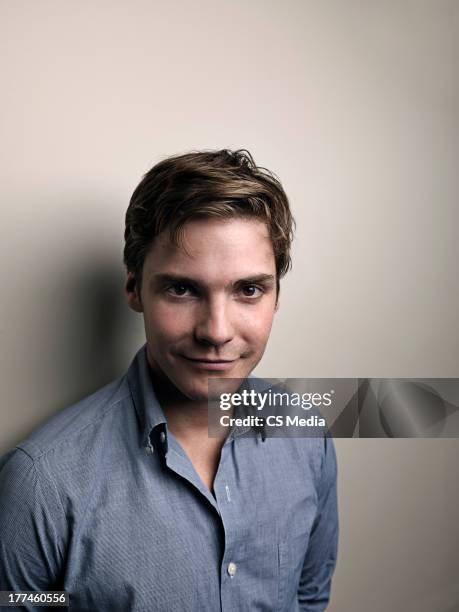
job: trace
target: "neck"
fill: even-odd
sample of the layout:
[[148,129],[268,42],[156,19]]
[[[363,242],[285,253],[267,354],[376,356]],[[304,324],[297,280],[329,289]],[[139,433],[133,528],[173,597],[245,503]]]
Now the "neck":
[[184,395],[167,379],[159,373],[152,369],[152,375],[155,393],[162,408],[167,421],[168,427],[173,434],[181,438],[191,436],[203,436],[208,437],[208,404],[207,399],[192,400]]
[[207,436],[208,428],[208,410],[207,401],[194,401],[186,398],[181,401],[169,401],[164,397],[160,397],[160,402],[167,420],[169,426],[174,433],[179,433],[184,435],[188,432],[203,433]]
[[168,428],[175,437],[183,441],[187,439],[191,441],[199,439],[201,443],[210,444],[222,444],[226,437],[228,432],[226,428],[222,428],[220,433],[209,438],[208,402],[207,398],[197,399],[191,399],[183,394],[164,374],[154,363],[147,351],[147,358],[155,393],[166,418]]
[[223,429],[220,436],[210,438],[208,424],[208,404],[207,399],[199,400],[192,400],[183,395],[170,381],[163,376],[153,373],[153,381],[156,395],[165,415],[168,428],[188,456],[201,480],[208,489],[212,491],[213,483],[218,467],[221,450],[228,432]]

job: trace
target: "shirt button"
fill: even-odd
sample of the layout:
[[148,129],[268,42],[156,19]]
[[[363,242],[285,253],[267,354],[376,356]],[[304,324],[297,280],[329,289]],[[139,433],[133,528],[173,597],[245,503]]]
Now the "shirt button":
[[236,574],[237,568],[236,564],[232,562],[230,563],[229,564],[227,570],[229,575],[232,577]]
[[160,441],[163,443],[165,443],[166,439],[166,435],[164,431],[161,431],[160,434]]

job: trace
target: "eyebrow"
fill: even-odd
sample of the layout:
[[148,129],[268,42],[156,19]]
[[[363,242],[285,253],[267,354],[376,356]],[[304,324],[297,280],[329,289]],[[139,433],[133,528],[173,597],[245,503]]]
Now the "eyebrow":
[[[174,283],[179,282],[193,285],[202,286],[202,284],[199,280],[178,274],[168,273],[160,273],[152,275],[151,281],[158,285],[169,283]],[[275,276],[271,274],[262,273],[247,276],[239,279],[230,285],[242,284],[244,283],[261,284],[274,284],[275,280]]]

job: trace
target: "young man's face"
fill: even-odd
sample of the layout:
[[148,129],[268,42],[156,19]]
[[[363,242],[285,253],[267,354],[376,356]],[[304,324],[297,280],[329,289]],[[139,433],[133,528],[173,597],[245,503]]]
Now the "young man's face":
[[276,286],[276,268],[272,244],[265,223],[255,218],[241,218],[219,219],[204,218],[187,222],[184,227],[182,247],[175,246],[170,240],[168,232],[164,232],[156,238],[145,259],[140,293],[128,288],[128,300],[131,307],[144,315],[148,358],[153,371],[164,380],[168,379],[182,394],[191,399],[205,399],[208,392],[208,378],[245,378],[261,360],[267,343],[277,305]]

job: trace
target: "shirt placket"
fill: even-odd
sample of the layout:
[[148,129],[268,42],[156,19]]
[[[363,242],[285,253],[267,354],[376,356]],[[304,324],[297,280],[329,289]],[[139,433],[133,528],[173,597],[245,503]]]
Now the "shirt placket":
[[241,544],[244,536],[241,523],[241,504],[234,471],[230,455],[232,447],[235,443],[235,439],[228,439],[222,448],[220,462],[214,483],[214,491],[224,529],[225,545],[220,569],[221,581],[221,606],[222,612],[234,612],[241,609],[239,582],[242,578],[244,570],[241,555]]

